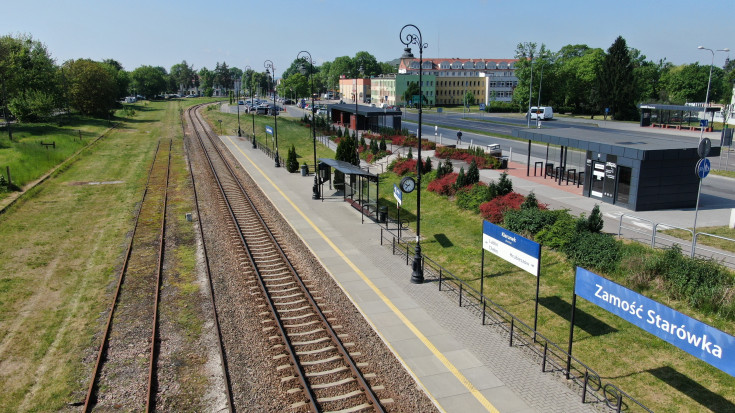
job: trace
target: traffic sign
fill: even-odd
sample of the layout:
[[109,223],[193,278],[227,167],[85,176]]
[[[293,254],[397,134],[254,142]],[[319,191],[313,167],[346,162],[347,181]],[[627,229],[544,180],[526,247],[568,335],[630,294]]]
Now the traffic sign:
[[485,105],[484,103],[480,103],[479,106],[479,110],[484,111],[485,109]]
[[708,120],[706,119],[701,119],[700,122],[700,126],[703,127],[707,127],[708,125]]
[[711,140],[708,138],[703,138],[700,142],[698,148],[698,154],[700,158],[704,158],[708,156],[710,152],[711,148]]
[[711,163],[709,159],[705,158],[698,160],[695,171],[697,175],[700,179],[706,178],[705,177],[709,174],[711,167]]
[[402,192],[399,187],[395,184],[394,185],[394,191],[393,193],[395,198],[397,202],[399,207],[401,206],[402,202]]
[[273,133],[273,128],[270,126],[266,125],[265,127],[266,133],[273,135],[274,131]]

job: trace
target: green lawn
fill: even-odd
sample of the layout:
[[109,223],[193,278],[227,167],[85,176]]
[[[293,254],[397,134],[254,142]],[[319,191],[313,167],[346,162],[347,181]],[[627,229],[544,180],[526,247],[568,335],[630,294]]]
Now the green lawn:
[[[5,132],[0,139],[0,172],[7,180],[7,171],[9,167],[12,183],[17,186],[22,187],[38,178],[67,159],[73,154],[90,143],[110,127],[111,123],[106,120],[96,119],[78,116],[64,118],[64,124],[48,123],[27,124],[23,123],[13,125],[13,141],[9,140]],[[0,199],[7,196],[8,192],[0,192]],[[54,143],[55,147],[40,145],[43,143]]]
[[[715,411],[729,411],[735,406],[735,379],[717,369],[583,300],[578,300],[573,354],[600,374],[605,382],[610,381],[655,411],[700,411],[706,407]],[[444,197],[422,190],[421,197],[422,252],[474,287],[479,290],[482,234],[482,219],[476,214],[458,208]],[[538,330],[565,350],[568,342],[574,270],[563,255],[552,250],[543,249],[541,265],[541,280]],[[529,325],[533,326],[535,277],[490,254],[485,254],[485,295],[508,310]],[[669,299],[662,290],[651,289],[643,292],[651,298],[731,334],[735,334],[735,326],[732,322],[710,316],[689,308],[683,303]],[[394,174],[384,174],[380,186],[381,205],[389,205],[389,214],[395,218],[396,212],[392,189],[399,180]],[[415,193],[403,197],[401,219],[408,217],[415,231]],[[620,283],[626,283],[620,276],[605,275]],[[695,395],[690,391],[693,385],[702,386]],[[421,183],[424,190],[429,182]]]
[[[300,122],[298,118],[292,118],[279,115],[277,120],[278,142],[279,154],[284,164],[289,148],[293,145],[296,150],[299,165],[305,162],[312,168],[314,152],[312,133],[309,126]],[[215,109],[203,111],[215,132],[220,133],[220,119],[222,122],[222,132],[226,135],[237,135],[237,115],[225,113]],[[254,115],[256,140],[265,144],[270,148],[275,148],[275,143],[273,136],[265,133],[265,125],[275,127],[274,116]],[[253,116],[240,114],[240,123],[244,136],[252,134]],[[317,140],[317,158],[334,158],[334,151],[328,148]]]
[[[106,314],[133,222],[134,212],[142,194],[148,169],[158,140],[173,138],[176,154],[174,180],[183,186],[189,181],[182,154],[179,109],[197,100],[142,103],[132,118],[116,118],[120,125],[91,147],[82,151],[74,160],[41,185],[31,190],[0,217],[0,281],[0,363],[3,372],[0,376],[0,411],[57,411],[69,409],[69,403],[83,402]],[[173,288],[199,296],[197,278],[192,276],[194,243],[192,224],[184,220],[184,212],[192,209],[191,199],[171,200],[173,220],[179,226],[177,258],[170,258],[170,269],[179,275],[179,280]],[[201,320],[192,320],[184,308],[173,315],[188,337],[195,337],[202,324]],[[80,124],[74,127],[88,131],[85,142],[106,128],[106,123],[92,120],[88,126]],[[182,360],[191,360],[188,356],[180,355]],[[53,135],[57,132],[51,127],[48,132]]]

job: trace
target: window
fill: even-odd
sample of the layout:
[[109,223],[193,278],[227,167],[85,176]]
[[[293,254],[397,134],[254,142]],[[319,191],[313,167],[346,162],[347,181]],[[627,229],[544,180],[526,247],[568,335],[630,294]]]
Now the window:
[[630,187],[632,174],[632,168],[628,167],[618,166],[618,187],[617,198],[616,203],[621,203],[628,204],[629,202]]

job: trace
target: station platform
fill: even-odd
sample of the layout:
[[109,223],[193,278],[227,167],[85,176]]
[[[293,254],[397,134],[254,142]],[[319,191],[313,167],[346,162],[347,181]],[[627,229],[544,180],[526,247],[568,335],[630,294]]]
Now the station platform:
[[234,136],[221,136],[222,140],[242,166],[254,179],[370,324],[440,410],[446,412],[587,412],[598,411],[593,405],[581,403],[581,392],[568,386],[562,377],[553,373],[542,373],[540,365],[520,349],[508,345],[507,339],[488,326],[482,326],[479,318],[438,290],[436,283],[410,284],[411,268],[400,256],[393,256],[390,250],[380,245],[380,225],[368,219],[362,220],[359,212],[339,196],[327,197],[323,200],[312,200],[313,175],[305,176],[288,173],[285,168],[275,168],[273,160],[259,150],[254,149],[248,140]]

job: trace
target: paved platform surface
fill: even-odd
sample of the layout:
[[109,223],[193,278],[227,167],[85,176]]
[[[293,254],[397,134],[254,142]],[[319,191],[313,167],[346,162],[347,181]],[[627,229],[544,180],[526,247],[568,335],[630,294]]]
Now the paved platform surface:
[[509,346],[506,338],[489,326],[482,326],[478,317],[465,308],[461,308],[432,282],[416,285],[410,283],[411,269],[401,257],[392,255],[390,250],[380,245],[380,226],[367,219],[363,222],[358,211],[336,196],[320,201],[311,200],[312,177],[289,173],[283,168],[275,168],[273,161],[243,138],[223,135],[222,140],[305,242],[386,343],[443,412],[577,412],[598,411],[590,404],[583,404],[577,390],[569,387],[563,379],[551,373],[541,373],[539,364],[527,356],[521,349]]

